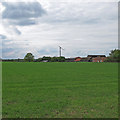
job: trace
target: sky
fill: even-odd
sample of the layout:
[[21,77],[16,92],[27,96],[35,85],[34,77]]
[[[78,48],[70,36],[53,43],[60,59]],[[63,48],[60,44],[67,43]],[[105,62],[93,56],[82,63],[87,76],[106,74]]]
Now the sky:
[[69,57],[85,57],[89,54],[100,54],[108,56],[111,50],[118,48],[118,2],[114,0],[104,0],[104,2],[99,0],[95,0],[91,2],[88,0],[84,0],[84,2],[81,0],[63,0],[59,1],[51,0],[29,0],[29,2],[26,0],[20,0],[19,2],[16,0],[5,0],[5,2],[0,2],[0,52],[1,50],[0,57],[5,59],[18,58],[24,58],[25,54],[30,52],[37,58],[45,56],[59,56],[59,46],[65,49],[62,52],[62,56]]

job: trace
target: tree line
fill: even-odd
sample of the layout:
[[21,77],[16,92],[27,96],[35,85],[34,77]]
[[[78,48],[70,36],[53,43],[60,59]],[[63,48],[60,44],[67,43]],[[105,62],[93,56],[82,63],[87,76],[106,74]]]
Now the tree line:
[[[108,57],[106,58],[105,62],[120,62],[120,50],[118,49],[114,49],[116,50],[111,50]],[[46,62],[64,62],[65,61],[65,57],[61,56],[62,57],[47,57],[43,56],[45,57],[36,59],[36,62],[40,62],[46,60],[48,61]],[[27,53],[27,54],[24,59],[26,61],[30,61],[28,62],[34,61],[34,55],[33,57],[32,53]]]
[[27,53],[25,57],[24,56],[24,61],[30,62],[34,62],[32,61],[36,62],[40,62],[44,61],[49,62],[64,62],[65,61],[65,57],[64,56],[58,57],[48,57],[44,56],[41,58],[39,58],[35,60],[33,55],[31,54],[33,53]]
[[[33,54],[31,53],[27,53],[24,58],[25,59],[18,59],[20,58],[16,59],[7,59],[2,61],[20,62],[65,62],[66,58],[64,56],[58,57],[43,56],[42,58],[35,59]],[[120,62],[120,50],[118,49],[113,49],[115,50],[111,50],[109,54],[109,55],[104,62]]]

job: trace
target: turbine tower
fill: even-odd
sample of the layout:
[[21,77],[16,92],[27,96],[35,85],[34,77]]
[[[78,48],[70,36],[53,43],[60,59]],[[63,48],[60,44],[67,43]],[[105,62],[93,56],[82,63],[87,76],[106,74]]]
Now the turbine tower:
[[64,50],[60,45],[59,48],[59,54],[61,58],[62,50]]

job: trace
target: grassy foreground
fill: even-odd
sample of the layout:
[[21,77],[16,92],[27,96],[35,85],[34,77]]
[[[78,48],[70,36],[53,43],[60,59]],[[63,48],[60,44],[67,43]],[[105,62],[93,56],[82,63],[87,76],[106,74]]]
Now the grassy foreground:
[[2,64],[3,90],[2,92],[3,96],[2,110],[3,118],[43,118],[49,118],[53,117],[62,118],[118,118],[118,63],[21,63],[3,62]]

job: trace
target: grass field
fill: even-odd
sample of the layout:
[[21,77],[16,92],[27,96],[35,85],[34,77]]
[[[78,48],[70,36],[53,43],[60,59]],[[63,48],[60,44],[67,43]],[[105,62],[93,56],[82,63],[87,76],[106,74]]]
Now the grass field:
[[3,118],[43,118],[118,118],[118,63],[22,63],[2,62],[3,67],[2,70],[3,80],[3,84],[2,82],[3,88],[3,105],[2,110]]

